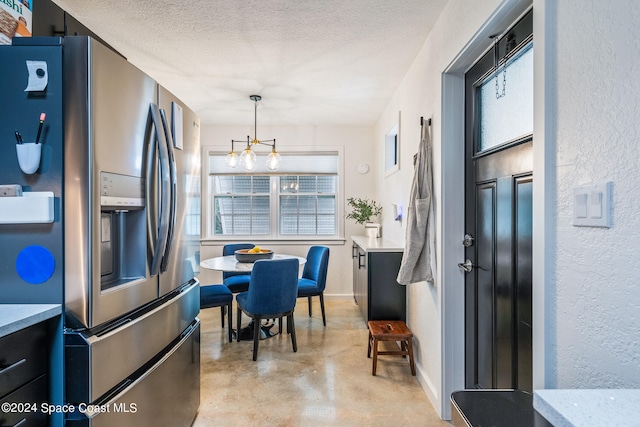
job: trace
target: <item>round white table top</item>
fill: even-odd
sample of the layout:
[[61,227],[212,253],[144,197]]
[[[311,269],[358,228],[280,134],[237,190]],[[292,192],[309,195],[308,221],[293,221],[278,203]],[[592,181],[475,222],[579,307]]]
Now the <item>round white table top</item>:
[[[237,261],[234,255],[230,255],[228,256],[224,256],[206,259],[200,262],[200,266],[206,269],[230,272],[250,272],[253,267],[254,263],[241,263]],[[286,259],[293,258],[298,259],[300,265],[306,264],[306,258],[283,254],[274,254],[272,260]]]

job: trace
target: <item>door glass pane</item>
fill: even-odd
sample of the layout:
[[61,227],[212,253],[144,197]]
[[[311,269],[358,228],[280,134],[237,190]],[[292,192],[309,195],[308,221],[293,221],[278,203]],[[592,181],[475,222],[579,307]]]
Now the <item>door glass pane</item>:
[[497,99],[496,94],[496,73],[483,82],[481,86],[477,88],[478,116],[478,137],[476,145],[476,152],[480,152],[533,133],[533,42],[526,47],[524,48],[507,63],[506,76],[503,75],[503,66],[497,70],[498,93],[502,95],[503,78],[506,78],[505,95]]

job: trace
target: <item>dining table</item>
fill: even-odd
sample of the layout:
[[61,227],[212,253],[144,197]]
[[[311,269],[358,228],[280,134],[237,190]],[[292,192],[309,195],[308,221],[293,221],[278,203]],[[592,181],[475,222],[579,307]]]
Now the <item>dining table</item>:
[[[251,272],[254,263],[245,263],[237,261],[234,255],[229,255],[227,256],[222,256],[201,260],[200,265],[202,268],[225,272]],[[306,263],[306,258],[284,254],[274,254],[271,259],[274,260],[294,258],[298,260],[300,267]]]
[[[243,273],[250,273],[253,268],[254,263],[244,262],[239,262],[234,255],[229,255],[205,259],[200,261],[200,267],[206,269],[224,272]],[[242,328],[238,325],[239,331],[233,331],[233,334],[239,336],[239,340],[248,341],[253,340],[253,332],[254,322],[252,320],[247,327]],[[261,330],[260,339],[266,339],[277,335],[271,331],[276,319],[270,319],[267,323],[261,325]],[[306,258],[293,255],[283,254],[274,254],[271,260],[277,260],[294,258],[298,260],[299,266],[303,266],[306,262]]]

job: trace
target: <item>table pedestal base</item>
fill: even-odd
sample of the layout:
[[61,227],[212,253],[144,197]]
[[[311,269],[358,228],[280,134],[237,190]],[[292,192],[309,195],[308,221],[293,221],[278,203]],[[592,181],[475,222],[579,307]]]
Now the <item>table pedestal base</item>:
[[[248,326],[240,328],[239,332],[233,332],[235,333],[239,333],[239,341],[253,341],[254,327],[255,323],[252,319]],[[271,338],[278,334],[271,331],[271,330],[275,324],[275,319],[271,319],[268,323],[261,325],[260,340]]]

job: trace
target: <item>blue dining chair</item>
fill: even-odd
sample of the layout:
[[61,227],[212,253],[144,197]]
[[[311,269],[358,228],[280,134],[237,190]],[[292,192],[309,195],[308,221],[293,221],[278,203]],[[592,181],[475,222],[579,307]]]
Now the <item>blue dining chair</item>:
[[[223,284],[233,293],[245,292],[249,289],[250,276],[250,272],[223,272]],[[252,249],[255,245],[248,243],[238,243],[236,244],[230,244],[224,245],[222,254],[223,256],[234,255],[236,250],[245,249]]]
[[[293,351],[297,353],[297,346],[293,313],[296,305],[299,261],[294,258],[289,259],[271,260],[259,260],[255,262],[251,274],[251,281],[248,291],[240,293],[236,296],[237,308],[237,329],[241,330],[241,318],[243,312],[253,320],[253,361],[257,360],[258,349],[261,331],[261,320],[287,317],[287,329],[291,336]],[[238,333],[238,342],[240,337]]]
[[[229,342],[232,342],[232,310],[233,294],[227,287],[221,284],[212,284],[208,285],[200,285],[200,309],[204,309],[216,307],[221,307],[221,323],[223,330],[225,326],[225,310],[228,317],[228,334]],[[184,264],[184,268],[191,277],[195,276],[191,262],[185,260]],[[199,251],[196,255],[196,261],[199,261]]]
[[233,294],[227,287],[222,284],[214,284],[210,285],[200,285],[200,308],[203,309],[215,307],[221,307],[221,320],[222,328],[225,327],[224,315],[226,310],[228,318],[228,336],[229,342],[232,342],[232,310]]
[[329,248],[324,246],[311,246],[307,254],[307,260],[305,264],[302,276],[298,281],[298,298],[303,297],[308,297],[308,306],[309,316],[312,317],[312,296],[319,296],[323,321],[323,325],[326,326],[326,320],[323,294],[326,284],[329,256]]

